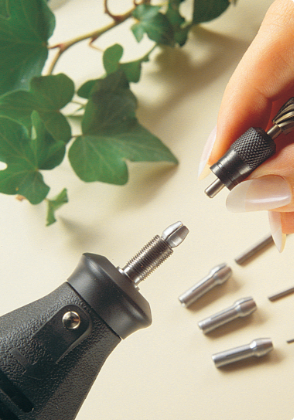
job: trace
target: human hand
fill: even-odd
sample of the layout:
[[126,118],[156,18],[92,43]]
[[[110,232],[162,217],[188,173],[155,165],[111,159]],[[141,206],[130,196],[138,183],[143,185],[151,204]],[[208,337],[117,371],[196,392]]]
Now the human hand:
[[[260,127],[266,130],[272,126],[271,121],[280,108],[294,93],[294,0],[276,0],[269,9],[257,35],[242,59],[230,80],[225,91],[221,105],[217,123],[217,128],[213,130],[204,149],[199,168],[199,176],[200,180],[207,172],[207,168],[217,162],[228,149],[232,143],[250,127]],[[294,233],[294,132],[287,135],[281,134],[276,141],[277,149],[276,154],[261,165],[244,181],[235,187],[229,194],[227,198],[227,208],[234,212],[246,211],[269,210],[269,217],[272,234],[279,251],[283,250],[287,233]]]

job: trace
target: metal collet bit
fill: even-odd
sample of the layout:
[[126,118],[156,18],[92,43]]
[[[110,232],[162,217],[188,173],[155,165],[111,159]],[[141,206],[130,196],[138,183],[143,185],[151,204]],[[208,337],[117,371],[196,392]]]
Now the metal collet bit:
[[165,229],[161,236],[157,235],[140,250],[123,268],[119,270],[137,285],[139,283],[143,280],[150,274],[164,261],[173,253],[173,248],[181,244],[189,233],[189,229],[180,222],[176,222]]
[[197,323],[199,327],[205,334],[237,318],[241,317],[245,317],[249,315],[257,309],[256,304],[252,297],[243,298],[238,300],[231,306],[222,311],[219,312]]
[[209,273],[209,274],[181,295],[179,296],[179,300],[183,306],[188,307],[198,299],[205,294],[210,290],[216,286],[222,284],[230,278],[232,274],[232,269],[224,263],[214,267]]
[[265,355],[270,352],[273,348],[273,344],[270,338],[260,338],[252,341],[250,344],[241,346],[225,351],[217,353],[211,356],[217,368],[239,361],[252,357],[260,357]]

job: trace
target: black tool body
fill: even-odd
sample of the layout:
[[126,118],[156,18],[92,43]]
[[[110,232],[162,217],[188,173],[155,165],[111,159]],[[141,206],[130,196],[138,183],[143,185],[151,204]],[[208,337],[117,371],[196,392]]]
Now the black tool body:
[[120,341],[139,329],[151,325],[151,313],[149,304],[139,292],[138,283],[143,280],[173,253],[173,248],[182,243],[189,231],[180,221],[165,228],[161,237],[157,235],[140,250],[126,265],[123,269],[117,268],[105,257],[94,254],[83,254],[79,264],[67,281],[49,295],[0,318],[0,420],[74,420],[105,360]]
[[[12,312],[0,318],[0,420],[71,420],[75,418],[106,358],[123,338],[140,328],[148,326],[151,322],[150,306],[133,284],[104,257],[92,254],[84,254],[77,269],[69,279],[52,293],[39,300]],[[69,314],[74,314],[72,325],[67,319]],[[78,318],[78,324],[74,323]]]

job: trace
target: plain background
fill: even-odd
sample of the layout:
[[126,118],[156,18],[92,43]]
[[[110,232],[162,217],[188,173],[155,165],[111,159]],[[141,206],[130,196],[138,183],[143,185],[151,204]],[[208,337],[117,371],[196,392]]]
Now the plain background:
[[[190,234],[169,260],[141,285],[140,291],[152,306],[153,326],[136,333],[120,344],[107,360],[78,416],[78,420],[156,420],[203,419],[246,420],[251,419],[274,420],[291,420],[294,416],[293,392],[294,346],[285,342],[294,337],[294,295],[272,303],[266,298],[271,294],[293,285],[293,238],[289,236],[284,253],[279,254],[274,245],[244,267],[233,262],[237,255],[269,232],[267,213],[230,214],[225,208],[226,190],[212,200],[207,198],[203,191],[214,178],[210,176],[202,182],[197,180],[198,164],[205,141],[216,123],[218,110],[225,87],[237,64],[257,32],[271,0],[240,0],[217,19],[193,30],[184,48],[173,50],[166,48],[155,53],[150,62],[145,64],[140,84],[131,86],[139,101],[138,115],[141,123],[162,139],[172,150],[181,162],[177,167],[159,163],[130,164],[130,181],[124,188],[100,183],[84,184],[73,173],[66,161],[52,173],[44,173],[45,179],[52,188],[49,196],[54,197],[64,186],[68,188],[70,203],[59,210],[57,224],[45,228],[45,204],[33,206],[26,202],[18,202],[14,197],[0,196],[0,221],[1,315],[51,292],[71,274],[83,252],[92,252],[104,255],[116,266],[123,266],[142,246],[172,223],[180,220],[188,226]],[[56,43],[99,27],[109,21],[103,14],[103,2],[95,0],[72,0],[56,10],[57,27],[50,43]],[[88,47],[86,41],[64,54],[56,69],[56,73],[64,72],[74,79],[78,88],[85,80],[102,76],[101,53]],[[262,359],[240,364],[225,370],[216,369],[211,359],[213,353],[247,343],[258,337],[272,337],[275,349],[271,354]],[[208,336],[203,335],[197,325],[198,321],[230,305],[238,298],[253,296],[259,309],[247,319],[239,320]],[[181,307],[177,298],[183,292],[206,275],[213,266],[225,262],[233,268],[233,277],[224,285],[210,292],[189,310]],[[124,61],[140,56],[150,47],[146,39],[138,46],[127,28],[128,24],[102,38],[95,45],[103,49],[119,40],[125,48]],[[129,9],[131,1],[110,1],[112,11]],[[189,13],[189,3],[183,12]]]

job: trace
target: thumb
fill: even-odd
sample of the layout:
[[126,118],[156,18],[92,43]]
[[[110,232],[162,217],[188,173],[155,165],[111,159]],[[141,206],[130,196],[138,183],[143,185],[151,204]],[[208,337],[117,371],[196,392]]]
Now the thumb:
[[235,212],[267,210],[277,210],[280,212],[294,212],[294,175],[293,171],[294,153],[294,144],[288,144],[281,148],[276,155],[264,163],[251,174],[249,178],[238,185],[230,192],[227,198],[227,206],[228,210]]

